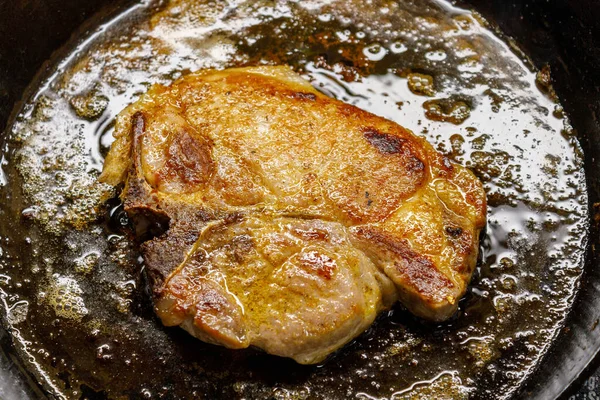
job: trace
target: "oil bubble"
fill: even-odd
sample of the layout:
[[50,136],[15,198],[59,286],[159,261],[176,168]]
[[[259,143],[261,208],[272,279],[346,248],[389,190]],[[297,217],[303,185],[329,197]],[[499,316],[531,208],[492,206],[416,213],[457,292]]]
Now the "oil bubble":
[[456,125],[462,124],[465,120],[469,118],[471,113],[471,109],[468,104],[461,100],[447,99],[438,99],[425,102],[423,106],[425,110],[425,114],[427,118],[434,121],[449,122]]
[[77,281],[71,278],[56,274],[53,275],[51,284],[46,298],[54,310],[57,316],[78,321],[88,314],[88,311],[81,296],[83,293]]
[[418,73],[412,73],[408,75],[408,86],[411,91],[415,94],[425,96],[432,96],[435,94],[434,87],[434,81],[432,76]]
[[102,95],[98,90],[94,89],[87,93],[81,95],[73,96],[70,101],[70,105],[77,115],[79,117],[91,121],[98,119],[104,112],[108,106],[109,100],[106,96]]
[[17,302],[9,308],[7,315],[7,322],[11,325],[15,325],[20,323],[26,320],[27,318],[29,304],[28,301],[22,300]]
[[394,54],[400,54],[405,52],[409,49],[408,48],[403,42],[397,41],[398,42],[394,42],[390,47],[390,51]]
[[379,61],[383,59],[386,55],[387,53],[387,49],[379,44],[375,43],[368,46],[363,49],[363,54],[371,61]]
[[329,13],[319,14],[318,19],[322,22],[328,22],[332,20],[332,15]]
[[426,53],[425,56],[428,60],[433,61],[442,61],[446,59],[447,55],[445,51],[441,50],[434,50],[436,51],[431,51]]
[[91,252],[75,260],[75,271],[82,274],[86,275],[92,272],[97,263],[99,258],[99,254],[95,252]]

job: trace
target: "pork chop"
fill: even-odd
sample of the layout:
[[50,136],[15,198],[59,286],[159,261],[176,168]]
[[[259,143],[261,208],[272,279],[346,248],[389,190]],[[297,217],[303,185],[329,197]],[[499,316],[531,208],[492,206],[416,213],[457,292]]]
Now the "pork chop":
[[125,184],[121,194],[126,212],[168,222],[168,231],[142,244],[142,252],[153,286],[155,310],[165,326],[181,326],[200,340],[234,349],[256,346],[274,355],[290,357],[303,364],[317,363],[365,330],[382,310],[388,309],[398,300],[415,315],[434,321],[446,320],[455,312],[476,265],[479,233],[485,224],[486,200],[482,185],[470,171],[436,152],[430,144],[397,124],[321,94],[288,67],[257,67],[222,70],[205,70],[185,76],[168,87],[156,85],[119,115],[112,145],[99,180],[114,185]]

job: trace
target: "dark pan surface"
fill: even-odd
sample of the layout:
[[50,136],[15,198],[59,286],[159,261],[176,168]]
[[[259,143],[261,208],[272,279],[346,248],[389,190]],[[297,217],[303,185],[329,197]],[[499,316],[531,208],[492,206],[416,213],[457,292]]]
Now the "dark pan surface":
[[505,2],[471,1],[478,10],[498,23],[503,31],[515,39],[536,65],[551,64],[556,90],[578,133],[585,157],[589,202],[593,220],[585,272],[581,283],[582,287],[565,327],[545,361],[523,390],[522,399],[546,399],[560,396],[566,399],[579,388],[588,375],[599,367],[600,359],[596,356],[600,347],[600,334],[598,330],[598,321],[600,317],[600,256],[597,250],[600,243],[600,234],[598,230],[600,191],[600,90],[600,78],[600,10],[594,2],[586,1],[557,0],[550,3],[542,0],[524,0]]
[[[387,333],[391,332],[395,332],[400,336],[400,340],[393,343],[387,340],[386,344],[397,344],[402,343],[410,345],[409,340],[416,338],[417,340],[422,336],[426,337],[426,344],[431,342],[433,346],[436,346],[436,340],[440,343],[446,341],[445,337],[450,337],[454,334],[452,332],[456,325],[460,324],[461,318],[467,318],[468,321],[469,315],[481,316],[485,315],[485,310],[485,306],[481,307],[485,302],[487,296],[481,296],[484,300],[473,300],[473,297],[467,300],[466,305],[463,305],[463,311],[467,310],[465,314],[456,321],[444,327],[430,327],[424,326],[421,322],[412,320],[408,315],[400,310],[401,309],[396,310],[390,320],[393,324],[389,325],[389,321],[382,321],[375,327],[374,332],[370,332],[358,341],[355,347],[351,348],[347,353],[340,355],[322,368],[323,370],[328,369],[332,369],[332,364],[343,362],[339,360],[347,360],[348,358],[352,359],[352,352],[358,354],[362,351],[365,355],[365,358],[372,363],[374,361],[386,366],[386,371],[397,371],[402,368],[407,369],[407,367],[402,364],[404,363],[396,364],[391,363],[387,360],[381,361],[377,359],[373,359],[372,357],[378,355],[373,350],[373,346],[369,344],[369,339],[376,340],[378,334],[383,331]],[[498,249],[492,245],[490,248],[485,249],[484,258],[482,266],[482,275],[474,282],[474,287],[481,289],[483,284],[483,290],[485,290],[487,284],[485,280],[493,274],[494,266],[495,261],[491,258],[494,254],[494,249]],[[280,382],[283,382],[283,387],[279,389],[285,389],[287,384],[289,388],[290,388],[298,382],[303,382],[307,377],[311,377],[308,381],[312,388],[316,389],[317,391],[311,393],[318,396],[318,390],[326,390],[329,385],[325,384],[320,387],[314,384],[315,379],[311,372],[300,372],[294,372],[291,374],[296,376],[292,380],[284,379],[281,377],[277,378]],[[517,387],[517,383],[521,381],[525,376],[525,374],[512,379],[511,378],[505,379],[506,377],[495,382],[493,381],[486,381],[485,378],[477,378],[483,380],[480,382],[485,382],[489,390],[498,392],[502,387],[505,391]],[[273,360],[257,355],[250,354],[248,355],[241,356],[241,359],[237,359],[233,360],[234,364],[238,364],[240,360],[244,363],[251,363],[250,367],[258,371],[272,371],[270,368],[265,368],[264,364],[275,362]],[[440,389],[450,393],[456,393],[457,396],[461,396],[461,390],[469,387],[469,383],[464,381],[460,381],[460,385],[456,385],[455,375],[449,373],[450,379],[448,379],[446,374],[444,379],[441,379],[437,384],[447,385],[449,387]],[[420,131],[419,126],[407,126],[413,129],[417,132],[425,134],[435,143],[439,143],[444,141],[444,134],[446,139],[450,137],[449,129],[446,131],[449,133],[444,133],[444,130],[440,128],[437,130],[431,129],[431,133],[424,131]],[[370,390],[370,394],[377,392],[377,383],[382,384],[375,379],[372,381],[376,383],[374,386],[369,382],[371,379],[367,377],[367,379],[362,378],[364,382],[360,383],[348,384],[348,382],[343,382],[338,386],[351,387],[358,389],[368,387],[364,391]],[[489,348],[474,347],[475,354],[467,345],[465,355],[467,361],[463,361],[463,365],[467,364],[469,361],[473,362],[477,361],[477,357],[481,355],[479,351],[487,352]],[[495,172],[481,166],[480,165],[479,172],[484,180],[487,180],[488,184],[493,186],[498,182],[493,179],[495,178],[490,178],[490,172],[494,173]],[[180,333],[169,333],[169,335],[182,343],[186,346],[197,346],[196,342],[190,341]],[[140,307],[137,311],[142,319],[149,318],[151,314],[149,314],[147,308],[144,312],[143,296],[139,301],[139,305],[133,307]],[[267,393],[258,388],[241,388],[242,391],[246,390],[246,393],[252,395],[259,396]],[[311,72],[313,79],[319,79],[319,76],[326,76],[327,72],[326,68],[322,71],[316,68]],[[93,337],[91,339],[87,338],[90,343],[86,346],[91,349],[97,349],[103,346],[101,343],[98,347],[97,338]],[[108,358],[104,361],[96,361],[100,365],[95,367],[96,368],[101,371],[103,368],[107,368],[111,365],[111,361]],[[356,93],[347,93],[345,94],[340,92],[338,95],[343,96],[349,96],[349,99],[360,103],[360,96],[356,96]],[[412,370],[419,369],[423,372],[424,371],[430,374],[435,370],[435,364],[429,368],[421,366],[420,368],[413,368]],[[289,365],[285,363],[281,364],[277,360],[275,368],[284,367],[289,367],[288,371],[294,371],[295,367],[293,365]],[[339,86],[335,85],[328,85],[327,81],[324,81],[325,86],[325,90],[330,89],[333,93]],[[558,44],[554,44],[555,47],[549,46],[548,54],[555,54],[551,52],[558,52],[559,46]],[[358,377],[353,379],[360,382],[360,373],[357,364],[352,364],[353,371],[358,371],[357,373]],[[531,386],[531,390],[543,390],[549,386],[545,385]],[[580,110],[576,104],[572,115],[574,116],[573,120],[577,127],[577,121],[575,117],[577,110]],[[60,331],[64,327],[55,325],[48,330]],[[517,7],[508,7],[509,10],[513,10],[516,13],[523,11]],[[111,227],[107,227],[107,229],[120,233],[121,231],[113,226]],[[335,374],[336,378],[343,378],[344,372],[342,369],[342,372]],[[500,207],[507,199],[500,199],[496,206]],[[581,365],[585,359],[581,358],[575,361],[577,361],[576,365]],[[484,310],[478,310],[476,306],[474,311],[468,311],[469,309],[473,310],[473,304],[484,309]],[[217,354],[220,362],[223,362],[223,357],[217,350]],[[411,97],[411,93],[407,91],[406,98],[417,99],[416,97]],[[411,110],[420,110],[420,105],[422,101],[417,104],[419,107],[409,108]],[[64,379],[65,373],[60,379],[67,380],[72,379],[77,377],[68,378],[68,372],[66,377]],[[62,246],[59,240],[50,245],[57,246]],[[273,393],[279,397],[283,391],[279,390]],[[428,362],[422,360],[415,360],[418,362],[420,361],[422,366]],[[557,79],[560,94],[561,85],[560,79]],[[338,393],[338,395],[344,395],[340,392],[335,392],[334,389],[329,389],[334,391],[328,393]],[[560,357],[559,353],[553,353],[552,357]],[[59,367],[57,369],[69,370],[68,367]],[[326,60],[331,63],[335,63],[335,56],[334,59]],[[414,61],[408,60],[404,60],[408,63],[412,62],[411,66],[414,65]],[[581,121],[586,121],[587,116],[583,115]],[[212,349],[204,349],[203,352],[212,352]],[[454,155],[456,158],[461,156],[456,151]],[[493,239],[498,237],[492,233],[490,237]],[[425,384],[420,387],[430,387],[436,385],[425,385]],[[573,278],[577,276],[577,268],[574,272]],[[362,106],[368,108],[369,104],[363,103]],[[102,366],[102,362],[107,362],[107,367]],[[211,390],[204,387],[201,389],[206,392],[206,391]],[[544,379],[540,379],[536,382],[546,382]],[[439,133],[442,136],[436,138],[435,135]],[[413,362],[410,358],[403,361]],[[517,211],[523,211],[527,212],[527,210],[517,209]],[[456,128],[457,132],[461,132],[460,128]],[[237,392],[234,386],[234,393],[239,393],[238,390]],[[286,61],[293,63],[294,59]],[[110,112],[118,111],[118,106],[116,110],[111,110]],[[101,341],[107,339],[103,337],[99,340]],[[160,354],[160,349],[157,348],[156,351]],[[412,381],[424,380],[418,378]],[[138,397],[143,393],[137,392]],[[532,357],[529,361],[536,361]],[[321,377],[328,375],[321,373]],[[539,56],[542,61],[545,59],[541,56]],[[569,108],[569,104],[567,101],[567,110]],[[573,341],[566,340],[569,343],[573,343]],[[375,54],[377,49],[372,49]],[[266,57],[263,53],[260,57]],[[13,89],[14,92],[18,92],[18,87],[17,90]],[[543,272],[544,268],[540,266],[541,270]],[[528,310],[534,313],[538,311]],[[448,342],[453,343],[452,338]],[[102,354],[97,358],[102,358],[103,354]],[[241,365],[245,368],[249,365]],[[368,374],[368,367],[361,369],[366,369]],[[569,375],[567,374],[561,375],[561,377]],[[376,388],[371,390],[369,386]],[[507,18],[508,21],[513,21],[509,18]],[[585,142],[584,141],[584,145],[590,144]],[[544,397],[538,397],[541,398],[548,398],[548,396]],[[401,119],[400,123],[405,123]],[[61,325],[61,323],[59,322],[55,324]],[[403,387],[401,383],[399,389]],[[333,388],[336,386],[330,386],[328,387]],[[483,391],[480,391],[480,397]],[[427,392],[421,392],[422,395]],[[522,373],[527,371],[521,370]],[[507,11],[506,15],[510,15]],[[535,56],[539,55],[531,53]],[[349,85],[352,89],[353,85]],[[443,127],[447,125],[439,125]],[[594,186],[591,190],[595,190]],[[135,273],[134,269],[131,273]],[[568,290],[572,290],[571,286]],[[419,394],[418,390],[415,394]],[[553,392],[545,392],[549,394]],[[478,397],[478,395],[474,395],[474,397]],[[450,151],[450,148],[445,150]],[[559,321],[556,319],[555,323]],[[273,55],[267,55],[268,57]],[[389,65],[385,66],[389,68]],[[426,65],[424,69],[428,67]],[[553,68],[557,68],[554,65]],[[169,78],[163,78],[168,80]],[[355,89],[358,86],[354,86]],[[473,115],[476,115],[475,111]],[[580,239],[582,236],[580,233]],[[510,286],[510,283],[506,284]],[[67,325],[67,329],[70,329]],[[425,360],[428,357],[424,357]],[[403,382],[409,382],[408,380]],[[411,370],[408,366],[409,371]],[[275,382],[276,386],[278,383]],[[438,386],[438,390],[440,390]]]

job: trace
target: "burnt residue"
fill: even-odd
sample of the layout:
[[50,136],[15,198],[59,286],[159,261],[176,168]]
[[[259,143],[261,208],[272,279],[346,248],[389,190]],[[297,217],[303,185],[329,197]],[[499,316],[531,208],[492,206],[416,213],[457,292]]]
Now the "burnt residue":
[[374,128],[369,127],[363,129],[363,134],[366,140],[382,154],[397,154],[402,152],[403,146],[406,142],[406,140],[393,135],[381,132]]
[[449,226],[445,228],[446,233],[453,237],[457,237],[461,235],[463,232],[462,228],[458,227]]
[[[88,43],[72,49],[70,61],[55,69],[24,106],[8,133],[5,172],[7,184],[1,187],[0,288],[3,311],[22,359],[48,392],[68,398],[322,398],[403,398],[502,399],[513,393],[536,365],[556,333],[570,305],[581,270],[587,220],[585,181],[578,142],[562,112],[557,112],[549,71],[534,72],[470,13],[437,0],[378,1],[275,1],[221,2],[175,0],[136,7],[103,26]],[[96,180],[120,110],[148,89],[149,83],[169,84],[185,73],[207,67],[288,64],[308,78],[318,90],[353,105],[338,110],[351,118],[358,107],[395,121],[431,142],[449,159],[469,166],[484,183],[489,202],[487,235],[482,240],[478,270],[455,318],[435,326],[414,318],[399,305],[376,321],[372,328],[319,366],[303,366],[253,350],[233,351],[200,342],[178,328],[164,328],[154,315],[150,288],[182,260],[172,256],[193,245],[204,223],[212,217],[184,209],[170,210],[186,228],[171,227],[172,253],[162,248],[147,252],[166,268],[148,277],[134,237],[135,222],[124,217],[117,199],[104,203],[117,192]],[[364,139],[389,156],[403,151],[400,139],[367,128]],[[463,237],[448,221],[447,238],[459,246]],[[324,239],[319,230],[293,233],[316,241]],[[241,238],[233,257],[243,257],[248,244]],[[300,101],[318,101],[309,93],[295,93]],[[325,260],[320,267],[325,275],[335,272]],[[148,234],[160,236],[169,220]],[[373,195],[364,193],[365,202],[373,201]]]

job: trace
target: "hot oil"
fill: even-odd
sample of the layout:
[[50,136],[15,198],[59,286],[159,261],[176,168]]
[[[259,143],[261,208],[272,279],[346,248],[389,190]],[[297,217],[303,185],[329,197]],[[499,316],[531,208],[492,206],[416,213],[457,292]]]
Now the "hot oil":
[[[478,15],[435,0],[346,2],[332,0],[225,2],[178,0],[166,5],[141,3],[100,26],[47,76],[14,122],[8,138],[1,191],[6,201],[1,205],[0,284],[5,315],[21,357],[47,390],[60,398],[273,398],[277,399],[332,398],[457,399],[472,398],[501,399],[515,392],[551,344],[572,302],[582,267],[587,230],[586,189],[579,145],[547,81],[547,71],[537,73],[490,30]],[[416,319],[399,306],[379,318],[371,329],[319,366],[302,366],[252,350],[232,351],[202,343],[177,328],[164,328],[154,315],[136,243],[113,190],[95,181],[110,143],[115,115],[155,83],[168,84],[189,71],[210,67],[219,68],[260,64],[290,64],[323,92],[397,122],[424,137],[457,162],[471,167],[485,185],[490,207],[478,270],[455,318],[437,326]]]

